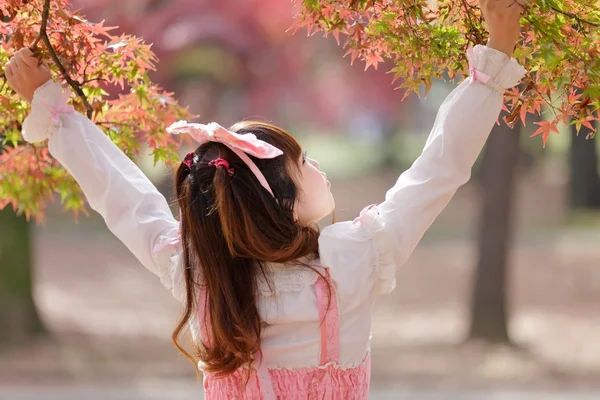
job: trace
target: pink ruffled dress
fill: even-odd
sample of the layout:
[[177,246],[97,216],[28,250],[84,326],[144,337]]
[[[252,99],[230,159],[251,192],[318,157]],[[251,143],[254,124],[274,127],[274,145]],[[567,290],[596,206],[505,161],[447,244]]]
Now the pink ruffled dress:
[[[327,283],[320,275],[315,282],[315,293],[321,322],[320,333],[320,362],[318,366],[291,369],[287,368],[269,369],[257,354],[258,365],[252,369],[243,368],[226,377],[217,377],[209,373],[205,373],[204,380],[205,399],[210,400],[255,399],[287,399],[291,400],[316,399],[344,400],[349,399],[367,399],[369,389],[371,358],[369,353],[357,367],[344,367],[339,365],[340,348],[339,337],[339,311],[335,291],[326,269],[325,277],[329,282],[334,294],[329,302]],[[205,320],[206,292],[201,290],[198,303],[199,317],[203,341],[208,342],[207,330],[211,328],[201,322]]]

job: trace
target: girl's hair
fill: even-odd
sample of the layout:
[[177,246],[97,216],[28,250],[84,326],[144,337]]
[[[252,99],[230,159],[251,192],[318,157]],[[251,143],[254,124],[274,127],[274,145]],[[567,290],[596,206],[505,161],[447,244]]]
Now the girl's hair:
[[[198,323],[212,326],[208,331],[208,342],[196,348],[197,357],[204,365],[204,370],[222,375],[231,374],[243,365],[252,363],[255,352],[260,350],[260,341],[262,328],[256,302],[257,288],[257,277],[261,274],[266,278],[264,262],[282,263],[312,255],[318,256],[318,228],[298,225],[294,217],[294,207],[299,190],[293,178],[299,171],[302,150],[297,141],[286,131],[270,124],[257,122],[241,122],[229,129],[240,134],[251,133],[282,150],[284,155],[273,159],[259,159],[249,156],[264,175],[272,189],[275,197],[262,187],[252,172],[238,156],[222,143],[207,142],[195,149],[192,166],[181,164],[176,172],[176,193],[181,213],[181,228],[186,290],[185,310],[173,334],[173,340],[177,348],[196,365],[197,360],[180,345],[179,338],[196,311],[200,285],[205,285],[207,297],[205,320]],[[230,174],[227,168],[209,166],[210,162],[218,158],[226,160],[235,173]]]

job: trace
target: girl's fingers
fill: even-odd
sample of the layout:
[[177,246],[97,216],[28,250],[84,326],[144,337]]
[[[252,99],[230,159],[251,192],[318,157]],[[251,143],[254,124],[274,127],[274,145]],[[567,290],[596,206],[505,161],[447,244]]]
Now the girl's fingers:
[[28,69],[28,67],[22,59],[19,54],[20,53],[16,53],[13,58],[17,71],[14,72],[21,72],[25,69]]
[[10,60],[6,65],[5,68],[5,75],[7,79],[12,80],[13,76],[14,78],[14,73],[12,69],[12,64]]
[[524,1],[517,0],[513,0],[513,6],[514,6],[522,10],[524,10],[526,6],[526,2]]
[[512,9],[521,7],[521,4],[516,0],[506,0],[505,3],[506,3],[505,7],[509,9]]
[[24,48],[24,49],[19,50],[18,54],[19,54],[21,58],[27,66],[31,68],[35,68],[39,65],[39,61],[32,52],[28,48]]
[[28,48],[26,47],[24,47],[17,51],[17,54],[19,54],[22,56],[34,56],[33,52]]

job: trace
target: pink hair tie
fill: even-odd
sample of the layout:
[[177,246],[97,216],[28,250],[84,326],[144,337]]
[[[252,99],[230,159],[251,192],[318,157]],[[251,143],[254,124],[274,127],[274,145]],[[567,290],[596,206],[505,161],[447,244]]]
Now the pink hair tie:
[[217,158],[209,162],[208,166],[214,166],[217,168],[222,167],[226,168],[227,172],[231,177],[234,173],[234,169],[230,167],[229,163],[225,160],[221,158]]
[[183,161],[184,164],[189,168],[191,168],[193,163],[194,153],[192,152],[188,152]]

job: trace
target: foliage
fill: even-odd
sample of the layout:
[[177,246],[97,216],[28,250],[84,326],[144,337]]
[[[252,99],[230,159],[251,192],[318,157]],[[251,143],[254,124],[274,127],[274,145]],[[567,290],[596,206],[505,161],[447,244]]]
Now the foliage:
[[[302,0],[302,10],[297,17],[296,28],[304,26],[311,32],[323,31],[327,35],[332,34],[339,41],[342,34],[346,39],[344,45],[353,62],[357,58],[364,61],[368,69],[388,60],[395,64],[391,71],[396,79],[403,78],[399,85],[407,95],[413,92],[418,93],[423,87],[428,91],[434,79],[445,78],[453,79],[458,74],[464,75],[468,69],[466,50],[470,45],[483,44],[487,39],[483,20],[475,0],[442,0],[436,1],[414,0]],[[529,69],[521,87],[506,91],[505,108],[509,113],[505,120],[513,126],[520,120],[525,123],[527,114],[544,115],[534,136],[541,135],[545,146],[551,132],[558,132],[558,124],[565,123],[593,128],[593,123],[599,119],[600,92],[600,6],[597,0],[536,0],[523,16],[522,45],[517,48],[514,57]]]
[[[177,159],[176,144],[164,128],[177,119],[189,118],[188,111],[179,106],[170,93],[164,91],[149,79],[148,72],[154,69],[156,58],[148,45],[135,36],[110,34],[114,28],[87,21],[80,13],[70,11],[70,0],[8,0],[0,3],[0,34],[1,38],[0,65],[5,65],[16,50],[28,46],[48,63],[57,76],[73,93],[72,102],[77,110],[88,115],[130,158],[139,153],[141,140],[149,146],[156,162],[163,161],[169,163]],[[59,164],[50,156],[45,143],[33,145],[23,142],[20,131],[29,106],[18,98],[3,81],[0,86],[0,209],[9,204],[17,211],[42,221],[45,204],[58,192],[65,208],[76,213],[84,209],[83,196],[77,184]],[[116,85],[122,93],[112,97],[109,92]]]
[[[16,49],[28,45],[49,62],[59,79],[73,91],[72,101],[77,110],[89,115],[119,147],[132,157],[140,152],[140,143],[145,142],[153,153],[155,162],[176,160],[176,145],[164,128],[176,119],[191,117],[172,97],[149,79],[148,72],[154,69],[156,58],[150,47],[137,37],[121,34],[101,23],[90,23],[78,12],[71,12],[70,0],[6,0],[0,6],[0,65],[4,65]],[[406,95],[429,89],[434,79],[443,78],[452,79],[467,72],[466,48],[471,44],[486,43],[486,34],[481,16],[474,0],[443,0],[436,2],[419,0],[296,0],[302,5],[294,28],[306,26],[310,33],[321,31],[337,38],[345,36],[344,45],[352,60],[360,59],[375,69],[385,60],[394,63],[391,71]],[[544,114],[535,135],[541,135],[545,144],[550,132],[557,132],[560,122],[594,128],[600,106],[600,14],[596,0],[537,0],[523,20],[522,44],[514,55],[529,71],[521,87],[507,91],[505,101],[509,123],[525,122],[528,114]],[[66,209],[76,212],[83,210],[83,197],[76,183],[50,156],[44,143],[33,146],[23,142],[20,132],[22,122],[28,111],[28,105],[18,99],[4,83],[0,82],[0,208],[10,204],[18,211],[42,220],[45,204],[58,193]],[[283,28],[276,18],[288,11],[279,1],[256,0],[227,8],[227,3],[213,6],[227,16],[217,25],[225,27],[218,31],[208,29],[215,24],[195,24],[196,41],[215,40],[225,46],[241,43],[238,51],[261,59],[265,54],[256,50],[270,43],[281,43]],[[146,26],[141,31],[144,36],[162,32],[177,15],[206,15],[208,9],[191,0],[182,0],[167,10],[162,3],[148,1],[136,2],[137,24]],[[297,54],[267,76],[270,80],[249,86],[263,90],[251,95],[253,104],[280,91],[280,84],[289,74],[274,73],[291,69],[294,75],[310,61],[300,45],[284,54]],[[301,79],[296,79],[297,86],[306,86]],[[255,83],[260,74],[247,79]]]

